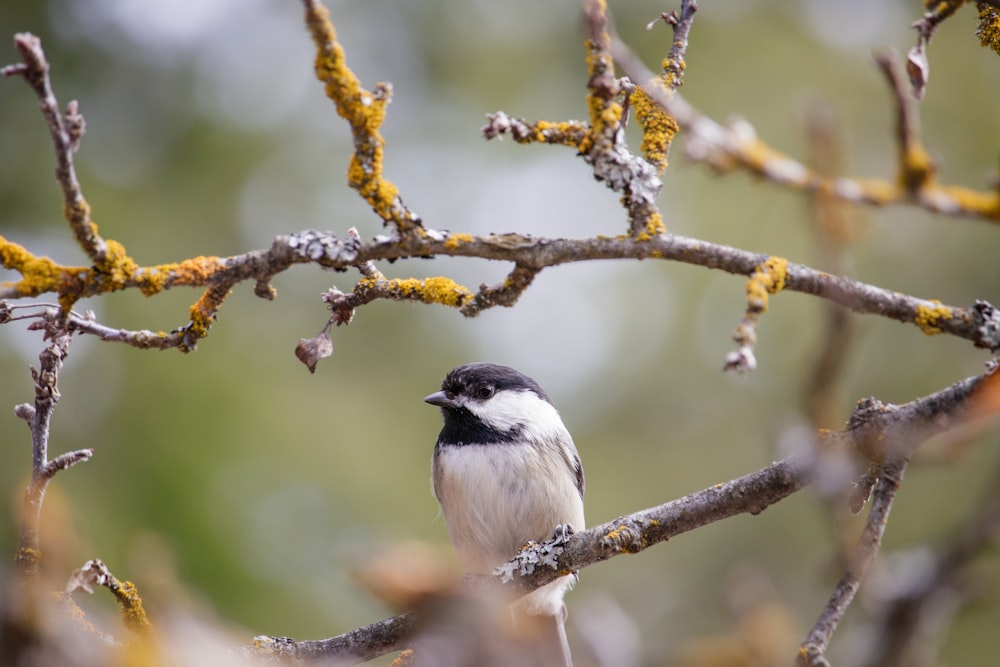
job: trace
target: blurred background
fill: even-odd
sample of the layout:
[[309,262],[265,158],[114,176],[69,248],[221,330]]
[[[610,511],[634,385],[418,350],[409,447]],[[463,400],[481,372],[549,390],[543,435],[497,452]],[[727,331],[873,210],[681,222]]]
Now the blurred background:
[[[560,409],[587,466],[587,521],[596,524],[762,468],[807,424],[804,408],[826,321],[824,303],[797,293],[778,294],[759,326],[758,371],[741,378],[720,372],[745,305],[744,279],[697,267],[651,261],[578,264],[544,271],[514,309],[494,309],[470,320],[442,307],[379,302],[360,309],[352,326],[334,331],[335,353],[311,376],[292,354],[298,339],[316,334],[329,315],[318,297],[331,284],[348,291],[356,277],[302,266],[277,277],[278,300],[267,303],[239,284],[196,353],[150,352],[78,338],[62,373],[50,452],[93,446],[93,460],[57,477],[47,496],[43,527],[50,569],[67,574],[88,558],[101,557],[119,577],[135,580],[151,609],[181,603],[218,614],[241,641],[257,633],[320,639],[391,615],[352,574],[389,544],[417,539],[450,551],[429,483],[429,460],[441,419],[422,399],[453,366],[476,359],[510,364],[538,379]],[[381,222],[344,182],[351,135],[312,76],[313,49],[297,2],[216,0],[55,0],[0,5],[1,65],[18,61],[11,36],[25,30],[42,37],[60,104],[78,99],[88,127],[76,165],[102,235],[121,241],[140,265],[266,248],[275,235],[311,228],[378,235]],[[484,114],[500,110],[532,120],[584,118],[586,76],[578,2],[369,0],[328,4],[350,65],[368,88],[385,79],[395,87],[386,125],[386,175],[428,227],[473,233],[520,232],[549,237],[623,233],[627,219],[616,198],[569,149],[482,140]],[[838,579],[835,523],[811,489],[753,517],[738,517],[586,570],[570,604],[577,658],[584,665],[615,641],[619,664],[671,664],[709,644],[734,640],[746,625],[746,598],[778,602],[778,655],[787,663]],[[847,174],[891,178],[895,157],[890,96],[870,52],[887,46],[906,53],[923,6],[916,2],[704,1],[691,33],[684,96],[715,120],[743,115],[771,145],[807,162],[806,111],[823,103],[839,118]],[[856,279],[953,305],[1000,301],[999,231],[995,225],[899,208],[859,210],[860,232],[840,269]],[[682,158],[683,135],[673,150],[660,201],[669,231],[815,265],[821,260],[808,198],[739,173],[721,177]],[[975,12],[967,8],[942,26],[930,44],[930,83],[921,107],[925,141],[942,168],[942,181],[986,189],[996,173],[1000,131],[1000,60],[973,37]],[[862,396],[904,403],[981,372],[988,356],[961,339],[925,337],[917,328],[874,317],[852,317],[850,346],[824,427],[839,428]],[[0,234],[65,264],[85,262],[64,221],[48,131],[23,80],[0,81]],[[979,506],[1000,463],[995,434],[910,469],[889,523],[882,563],[915,548],[945,544]],[[30,374],[43,342],[17,322],[0,328],[0,489],[4,490],[0,553],[14,554],[21,494],[30,471],[30,438],[12,406],[34,400]],[[941,663],[976,665],[1000,625],[1000,562],[995,551],[972,564],[980,595],[941,639]],[[170,330],[184,324],[198,291],[175,290],[147,300],[135,290],[77,304],[109,326]],[[673,37],[662,23],[647,33],[645,24],[671,6],[646,1],[610,3],[619,33],[655,69]],[[471,288],[501,279],[511,267],[482,261],[437,259],[380,266],[389,277],[450,275]],[[865,614],[879,602],[867,588],[834,641],[833,657],[848,661],[865,650]],[[864,518],[851,518],[846,533],[859,530]]]

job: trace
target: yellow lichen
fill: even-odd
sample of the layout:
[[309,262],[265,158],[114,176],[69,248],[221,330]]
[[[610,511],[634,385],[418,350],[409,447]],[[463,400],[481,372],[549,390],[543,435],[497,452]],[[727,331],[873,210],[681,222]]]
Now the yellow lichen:
[[337,113],[351,124],[355,152],[352,156],[348,170],[348,184],[355,188],[383,220],[395,223],[400,230],[408,231],[417,227],[415,216],[410,215],[400,204],[396,186],[382,177],[384,140],[378,131],[384,121],[391,88],[388,84],[378,84],[375,93],[363,89],[357,77],[347,65],[344,50],[337,40],[337,35],[326,8],[318,3],[308,5],[306,20],[317,51],[315,66],[316,77],[323,83],[327,97],[334,102]]
[[788,261],[780,257],[771,257],[756,268],[753,274],[748,280],[746,286],[746,291],[749,309],[758,312],[766,312],[768,305],[768,295],[777,293],[784,288],[787,281]]
[[102,280],[107,291],[112,291],[122,289],[126,286],[139,267],[128,255],[124,247],[118,242],[114,240],[106,240],[107,251],[102,261],[94,267]]
[[411,300],[429,304],[438,304],[457,308],[462,306],[466,301],[472,297],[472,293],[465,287],[446,277],[432,277],[422,280],[414,278],[404,278],[387,279],[374,277],[362,277],[356,285],[356,291],[365,292],[373,289],[383,298],[399,300]]
[[308,8],[306,21],[317,50],[315,62],[315,70],[317,78],[324,83],[327,97],[335,102],[338,113],[352,123],[358,115],[358,107],[363,106],[360,83],[355,75],[346,65],[343,48],[337,41],[337,36],[327,8],[321,4],[317,3]]
[[[215,314],[222,303],[231,292],[217,287],[206,290],[198,300],[189,309],[190,322],[187,327],[187,332],[194,336],[195,340],[206,337],[211,326],[216,320]],[[191,348],[183,344],[180,349],[186,352]]]
[[979,215],[994,221],[1000,221],[1000,194],[996,191],[982,192],[961,186],[942,186],[935,187],[943,196],[954,201],[963,213]]
[[83,287],[82,280],[88,273],[88,269],[81,267],[65,267],[44,256],[38,258],[22,246],[0,236],[0,261],[4,268],[15,270],[21,274],[21,280],[13,283],[9,282],[1,283],[5,287],[13,287],[20,296],[32,297],[47,293],[58,293],[61,307],[67,311],[78,298]]
[[138,593],[137,587],[131,581],[123,581],[113,592],[121,606],[121,614],[124,625],[131,631],[142,637],[149,637],[152,632],[152,626],[147,617],[142,605],[142,601]]
[[[585,154],[590,152],[601,138],[605,140],[620,127],[623,111],[620,105],[613,100],[617,86],[614,75],[614,64],[609,52],[611,41],[607,30],[603,30],[584,41],[587,51],[586,62],[589,79],[587,101],[590,124],[589,132],[579,144],[579,151]],[[606,2],[602,0],[592,0],[586,11],[602,18],[606,15]]]
[[457,249],[461,243],[469,243],[473,241],[473,237],[471,234],[463,233],[454,233],[449,235],[444,244],[444,247],[451,250]]
[[891,183],[883,180],[875,179],[861,179],[856,182],[861,189],[861,198],[866,201],[878,206],[886,205],[897,199],[899,192],[898,188]]
[[85,200],[81,198],[64,205],[64,217],[71,224],[78,241],[82,244],[89,239],[92,239],[97,236],[98,230],[97,225],[90,220],[91,210],[89,203]]
[[990,48],[1000,56],[1000,9],[987,2],[978,2],[979,14],[976,33],[980,40],[982,46]]
[[610,540],[615,540],[619,539],[621,531],[621,527],[613,529],[604,535],[604,538]]
[[662,174],[667,165],[667,155],[672,141],[678,129],[676,121],[651,99],[644,90],[638,89],[631,97],[631,102],[634,109],[636,119],[643,131],[642,143],[640,147],[645,159],[657,168],[658,173]]
[[459,307],[472,296],[471,291],[449,278],[441,276],[426,279],[414,290],[422,302],[429,303],[436,303],[452,307]]
[[18,270],[22,273],[22,279],[17,286],[18,293],[23,296],[37,296],[44,293],[58,291],[63,273],[63,268],[48,257],[32,257],[24,262]]
[[903,151],[901,168],[899,178],[899,185],[909,192],[914,192],[933,182],[936,169],[931,155],[920,144],[915,144]]
[[665,233],[666,229],[663,223],[661,214],[658,211],[649,216],[644,229],[635,236],[635,240],[645,242],[652,240],[655,237]]
[[934,335],[941,334],[943,331],[938,325],[941,319],[951,319],[954,315],[953,310],[946,306],[940,305],[941,301],[931,299],[930,303],[935,305],[929,306],[921,305],[917,307],[914,322],[926,335]]

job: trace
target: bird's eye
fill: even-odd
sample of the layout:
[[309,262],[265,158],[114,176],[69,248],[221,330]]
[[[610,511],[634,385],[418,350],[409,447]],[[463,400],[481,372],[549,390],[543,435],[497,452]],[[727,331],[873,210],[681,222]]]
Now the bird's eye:
[[486,400],[490,398],[494,395],[494,391],[493,387],[489,386],[483,386],[478,389],[476,393],[478,398],[482,400]]

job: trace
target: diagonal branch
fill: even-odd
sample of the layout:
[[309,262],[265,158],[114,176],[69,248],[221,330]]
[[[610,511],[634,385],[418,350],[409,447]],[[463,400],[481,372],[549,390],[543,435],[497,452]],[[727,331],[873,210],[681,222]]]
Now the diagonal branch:
[[831,639],[845,613],[860,587],[861,581],[878,554],[894,498],[899,488],[908,463],[908,458],[886,463],[879,472],[878,482],[875,487],[872,504],[864,529],[845,572],[816,623],[799,649],[797,664],[801,667],[828,667],[825,653]]
[[[723,519],[746,513],[755,515],[812,483],[821,472],[814,451],[803,451],[771,464],[761,470],[652,508],[642,510],[594,527],[532,547],[544,556],[538,559],[517,557],[490,576],[468,577],[479,588],[516,597],[584,568],[622,554],[634,554],[676,536]],[[1000,409],[996,396],[1000,388],[1000,374],[986,374],[963,380],[943,390],[899,406],[868,399],[860,402],[845,431],[820,433],[817,450],[835,447],[847,449],[871,460],[892,460],[882,468],[883,478],[871,516],[886,516],[902,473],[902,463],[927,439]],[[260,656],[304,656],[314,660],[343,660],[345,664],[353,664],[410,646],[419,625],[413,614],[405,614],[325,640],[297,641],[287,637],[259,636],[241,650],[246,654]],[[522,564],[531,562],[548,564],[528,568]]]
[[317,0],[303,0],[306,13],[306,22],[317,50],[315,65],[316,76],[325,86],[327,96],[335,103],[337,113],[350,123],[355,149],[349,165],[348,178],[349,185],[357,190],[387,225],[391,224],[397,233],[413,232],[421,227],[421,218],[404,205],[395,185],[383,177],[384,151],[384,140],[378,129],[383,123],[392,92],[391,83],[377,83],[373,91],[365,90],[347,64],[344,50],[337,40],[337,35],[326,8]]
[[[807,485],[813,475],[807,457],[793,457],[772,464],[761,470],[723,484],[719,484],[660,506],[634,513],[574,534],[558,542],[552,566],[526,570],[519,567],[499,569],[492,577],[468,577],[474,586],[508,595],[519,596],[569,573],[625,553],[636,553],[672,537],[741,513],[758,514],[766,508]],[[242,650],[250,655],[307,657],[316,660],[338,660],[337,664],[353,664],[407,648],[419,626],[413,614],[404,614],[328,639],[297,642],[289,638],[260,636]]]
[[[953,619],[969,598],[975,599],[980,590],[967,576],[971,561],[978,555],[1000,543],[1000,476],[994,475],[982,502],[977,504],[976,512],[952,539],[937,549],[925,566],[912,569],[901,585],[893,588],[893,595],[883,603],[868,655],[858,663],[870,667],[898,667],[916,664],[914,660],[920,655],[925,661],[931,657],[929,644],[936,631]],[[920,559],[927,556],[926,550],[921,548]]]

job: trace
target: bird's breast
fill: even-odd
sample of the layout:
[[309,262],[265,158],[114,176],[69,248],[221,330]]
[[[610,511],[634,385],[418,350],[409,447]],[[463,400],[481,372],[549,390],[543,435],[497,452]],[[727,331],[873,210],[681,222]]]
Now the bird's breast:
[[575,483],[575,475],[556,444],[529,444],[521,443],[468,444],[460,446],[439,444],[435,451],[433,467],[434,492],[440,502],[451,540],[466,569],[471,572],[486,573],[510,559],[520,547],[532,540],[539,541],[550,539],[557,524],[569,525],[578,530],[585,528],[582,499]]

